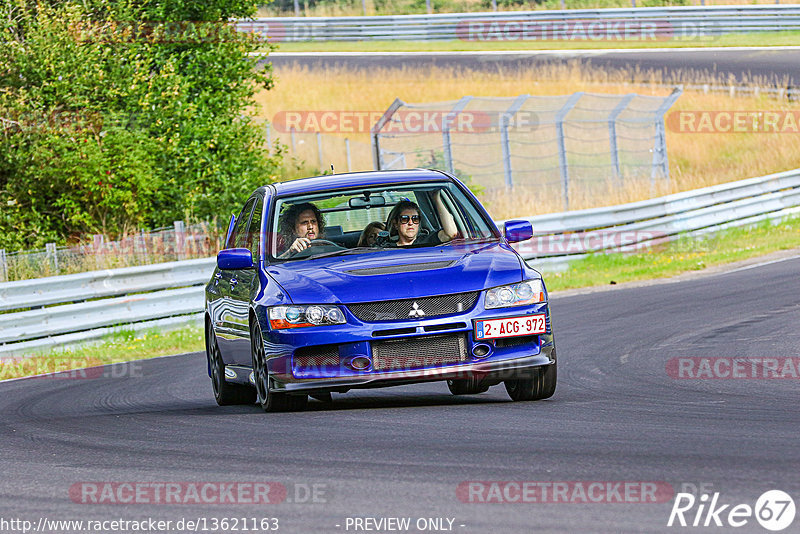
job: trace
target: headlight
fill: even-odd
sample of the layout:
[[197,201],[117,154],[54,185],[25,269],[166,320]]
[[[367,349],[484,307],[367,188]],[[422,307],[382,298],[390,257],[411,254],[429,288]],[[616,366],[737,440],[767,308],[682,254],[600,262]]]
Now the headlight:
[[335,306],[321,305],[278,306],[269,308],[268,314],[270,325],[272,329],[280,329],[341,324],[345,324],[345,317],[341,310]]
[[544,292],[541,279],[537,279],[491,289],[486,291],[485,308],[488,309],[527,305],[544,301]]

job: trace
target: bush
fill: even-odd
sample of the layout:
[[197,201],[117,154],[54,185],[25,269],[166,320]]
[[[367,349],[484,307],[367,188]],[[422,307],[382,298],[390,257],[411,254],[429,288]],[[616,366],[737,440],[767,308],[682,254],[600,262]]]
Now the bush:
[[0,202],[0,248],[37,247],[48,241],[66,242],[91,233],[115,234],[136,227],[169,225],[175,220],[207,219],[236,209],[251,190],[274,179],[280,166],[280,155],[270,158],[264,150],[262,127],[254,122],[253,93],[272,86],[270,66],[257,68],[258,60],[247,53],[267,47],[258,37],[237,32],[227,19],[252,16],[256,3],[240,0],[221,0],[194,4],[175,0],[139,4],[120,0],[38,3],[21,0],[7,0],[0,8]]

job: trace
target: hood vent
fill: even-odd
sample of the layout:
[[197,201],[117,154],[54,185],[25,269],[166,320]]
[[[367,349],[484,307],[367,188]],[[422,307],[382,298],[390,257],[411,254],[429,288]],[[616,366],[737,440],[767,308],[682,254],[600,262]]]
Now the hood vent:
[[417,263],[392,266],[368,268],[359,269],[347,271],[348,274],[359,276],[366,276],[390,274],[434,270],[448,267],[454,264],[456,261],[439,261],[435,262]]

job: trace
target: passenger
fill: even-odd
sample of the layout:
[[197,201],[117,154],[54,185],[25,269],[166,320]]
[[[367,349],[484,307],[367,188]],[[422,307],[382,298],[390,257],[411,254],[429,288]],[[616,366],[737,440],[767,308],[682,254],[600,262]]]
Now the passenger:
[[382,246],[387,247],[399,247],[420,244],[437,245],[449,241],[455,237],[458,231],[453,216],[444,205],[438,190],[433,197],[433,203],[443,227],[440,231],[419,237],[419,231],[421,220],[419,205],[409,200],[401,200],[392,210],[387,221],[387,227],[389,231],[389,238]]
[[368,224],[363,231],[357,244],[358,247],[370,247],[375,246],[379,232],[387,229],[384,223],[375,221]]
[[279,225],[279,231],[283,244],[292,243],[279,258],[289,257],[311,246],[311,241],[322,237],[324,233],[325,223],[322,213],[313,203],[305,203],[292,205],[280,216]]

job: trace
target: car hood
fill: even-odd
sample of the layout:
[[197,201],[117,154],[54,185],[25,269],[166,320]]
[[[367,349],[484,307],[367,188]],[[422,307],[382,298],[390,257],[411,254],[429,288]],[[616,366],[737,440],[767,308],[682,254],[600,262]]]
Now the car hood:
[[282,286],[294,303],[352,303],[413,298],[472,291],[521,281],[522,271],[519,257],[508,245],[497,243],[492,244],[452,245],[429,248],[384,250],[362,254],[283,263],[266,267],[266,272]]

